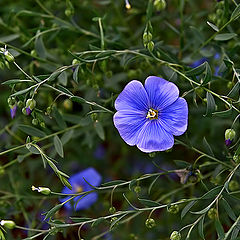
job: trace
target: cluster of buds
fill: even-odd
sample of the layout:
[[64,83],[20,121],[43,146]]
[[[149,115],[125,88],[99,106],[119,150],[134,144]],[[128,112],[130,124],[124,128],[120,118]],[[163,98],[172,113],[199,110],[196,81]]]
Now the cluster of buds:
[[52,192],[51,191],[49,188],[45,187],[38,187],[32,186],[32,191],[37,191],[42,194],[47,195],[48,195]]
[[28,99],[26,102],[25,108],[22,109],[23,114],[26,115],[30,115],[35,107],[36,107],[36,101],[33,99]]
[[211,208],[208,212],[207,216],[208,214],[209,219],[213,220],[217,218],[218,214],[217,209],[215,208]]
[[154,47],[154,42],[152,40],[152,35],[149,29],[146,29],[143,35],[143,43],[146,48],[151,52],[153,51]]

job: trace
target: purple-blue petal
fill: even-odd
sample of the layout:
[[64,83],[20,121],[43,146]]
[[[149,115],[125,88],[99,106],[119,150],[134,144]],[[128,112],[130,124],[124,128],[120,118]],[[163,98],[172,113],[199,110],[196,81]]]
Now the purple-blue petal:
[[188,106],[186,100],[180,97],[177,100],[169,106],[162,110],[159,114],[159,119],[163,128],[174,135],[177,136],[181,135],[186,131],[188,123]]
[[177,100],[177,99],[179,95],[179,91],[177,87],[174,83],[167,81],[159,77],[153,76],[151,76],[146,79],[145,84],[145,88],[147,92],[150,102],[150,107],[159,111],[170,105]]
[[[92,190],[92,188],[89,184],[93,186],[99,186],[101,182],[102,177],[100,175],[95,169],[90,167],[76,174],[72,175],[69,179],[69,181],[72,186],[72,190],[71,190],[66,187],[63,188],[62,193],[67,194],[73,194],[77,193],[77,187],[81,187],[83,192],[87,191]],[[89,194],[81,199],[79,201],[77,205],[76,210],[86,209],[92,205],[97,199],[97,193],[94,192]],[[70,209],[68,210],[73,209],[71,202],[66,202],[68,203],[64,204],[65,208]],[[61,202],[63,202],[70,198],[70,197],[71,196],[60,199]],[[73,202],[76,203],[81,196],[80,196],[73,199]]]
[[149,106],[149,100],[146,91],[143,86],[142,83],[136,80],[132,80],[134,81],[129,82],[121,93],[120,93],[115,102],[115,107],[117,111],[122,110],[126,110],[143,111],[147,111]]
[[142,131],[139,133],[137,146],[141,151],[146,152],[164,151],[173,147],[174,141],[173,135],[165,130],[162,126],[159,120],[150,120],[146,122],[146,123],[143,127]]
[[29,115],[30,115],[32,111],[29,106],[28,108],[27,106],[26,110],[26,114]]
[[122,110],[115,113],[113,118],[114,124],[117,129],[118,130],[120,135],[126,143],[132,146],[136,144],[138,140],[138,136],[143,126],[146,122],[147,121],[146,116],[147,112],[139,112],[128,110]]
[[11,117],[12,119],[16,116],[17,106],[18,105],[14,105],[14,106],[10,108]]

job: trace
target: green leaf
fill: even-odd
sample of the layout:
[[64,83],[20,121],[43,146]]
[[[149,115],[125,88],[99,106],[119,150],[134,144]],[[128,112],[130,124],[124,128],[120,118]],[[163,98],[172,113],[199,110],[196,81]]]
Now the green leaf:
[[[39,37],[36,37],[35,42],[35,48],[37,53],[40,58],[46,59],[46,55],[47,55],[46,51],[42,38],[41,34]],[[40,31],[39,29],[36,35],[37,36],[39,35]]]
[[71,140],[72,136],[73,136],[74,130],[72,129],[68,131],[63,134],[61,138],[62,145],[64,145]]
[[211,81],[212,77],[212,72],[210,67],[208,63],[209,62],[204,62],[206,63],[205,66],[206,66],[205,69],[205,74],[202,84],[205,84]]
[[38,149],[34,146],[33,145],[29,145],[31,146],[27,149],[33,154],[41,154]]
[[101,123],[98,121],[96,121],[94,125],[95,127],[95,131],[96,129],[97,134],[100,138],[101,139],[104,141],[105,139],[105,135],[104,128],[103,128]]
[[232,108],[232,107],[229,109],[224,111],[216,112],[212,113],[212,116],[220,117],[224,118],[232,116],[232,111],[233,113]]
[[46,213],[44,220],[46,220],[51,217],[59,210],[61,210],[59,209],[63,206],[62,202],[61,204],[59,204],[54,207]]
[[73,73],[73,79],[77,84],[78,82],[78,74],[80,65],[78,65],[75,69]]
[[64,70],[58,77],[58,79],[59,83],[63,85],[64,86],[66,86],[67,85],[68,77],[66,72]]
[[26,125],[22,125],[22,124],[18,126],[19,129],[24,132],[28,135],[39,137],[41,138],[46,136],[46,134],[42,131],[34,127]]
[[91,218],[77,217],[76,217],[68,217],[74,222],[79,223],[89,221],[93,219]]
[[232,13],[231,18],[231,20],[236,20],[240,15],[240,5],[239,3]]
[[218,186],[212,189],[201,197],[201,199],[209,199],[214,198],[218,195],[222,188],[222,186]]
[[227,96],[232,98],[240,96],[239,95],[240,84],[238,81],[230,91]]
[[237,218],[234,212],[228,202],[223,198],[222,200],[223,204],[223,206],[226,212],[230,218],[234,221],[236,221]]
[[24,94],[28,92],[33,88],[37,86],[33,85],[31,87],[21,90],[13,94],[11,94],[11,97],[20,95]]
[[101,186],[105,187],[109,186],[113,186],[118,185],[124,183],[126,183],[126,181],[122,180],[113,180],[115,181],[111,181],[106,183],[101,184]]
[[236,240],[240,230],[239,226],[237,226],[233,228],[231,236],[231,240]]
[[0,37],[0,41],[6,43],[7,43],[19,38],[20,35],[18,34],[10,34],[12,35],[8,35]]
[[231,39],[237,36],[237,34],[233,33],[222,33],[224,34],[219,34],[215,36],[214,40],[219,41],[226,41]]
[[215,101],[211,93],[209,92],[207,92],[206,95],[207,103],[207,107],[206,112],[204,116],[209,116],[214,112],[215,108]]
[[190,209],[194,206],[197,201],[194,200],[194,201],[189,202],[183,209],[181,213],[181,219],[185,216]]
[[31,80],[23,79],[11,79],[13,80],[8,80],[0,84],[7,85],[14,84],[28,82],[33,82]]
[[204,233],[203,234],[204,226],[204,220],[205,216],[203,216],[199,222],[198,227],[198,232],[201,238],[205,240]]
[[52,112],[55,119],[58,125],[61,129],[63,129],[67,128],[67,126],[62,116],[59,112],[57,108],[55,107],[54,107]]
[[151,207],[157,207],[162,205],[157,202],[150,200],[146,199],[142,199],[138,198],[138,199],[144,206]]
[[219,219],[216,219],[215,221],[215,225],[216,231],[218,235],[218,239],[220,240],[224,240],[223,239],[225,235],[224,230],[221,223]]
[[185,73],[187,77],[188,76],[197,76],[201,74],[205,71],[206,67],[206,62],[203,63],[197,67],[190,70]]
[[54,137],[54,145],[55,149],[59,156],[61,156],[63,159],[64,155],[63,146],[61,141],[59,137],[57,135],[55,136]]
[[205,137],[203,139],[203,144],[205,148],[207,153],[210,153],[208,154],[214,157],[214,154],[211,147],[207,141]]
[[103,217],[101,217],[97,219],[91,224],[91,227],[95,227],[104,222],[105,220],[105,218]]
[[214,31],[218,32],[219,30],[217,26],[212,23],[207,21],[207,23]]

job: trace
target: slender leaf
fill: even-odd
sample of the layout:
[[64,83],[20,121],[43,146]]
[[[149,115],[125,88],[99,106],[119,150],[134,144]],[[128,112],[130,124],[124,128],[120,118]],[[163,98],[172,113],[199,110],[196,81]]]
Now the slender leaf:
[[18,126],[19,129],[29,135],[32,136],[41,137],[39,138],[44,137],[47,135],[44,132],[34,127],[26,125],[22,125],[22,124]]
[[219,41],[226,41],[231,39],[237,36],[237,34],[233,33],[222,33],[224,34],[219,34],[215,36],[214,40]]
[[61,140],[60,139],[57,135],[55,136],[54,137],[54,146],[56,151],[59,155],[60,156],[63,158],[64,156],[63,146]]

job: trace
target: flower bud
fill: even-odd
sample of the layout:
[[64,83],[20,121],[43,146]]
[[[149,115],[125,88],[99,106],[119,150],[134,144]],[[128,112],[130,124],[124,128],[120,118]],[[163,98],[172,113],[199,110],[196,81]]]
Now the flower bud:
[[145,221],[145,225],[146,227],[151,229],[152,228],[156,226],[155,220],[151,218],[149,218]]
[[16,104],[12,106],[11,105],[10,110],[11,118],[13,119],[16,115],[17,109],[17,105]]
[[36,126],[37,124],[38,126],[38,121],[39,123],[38,119],[33,119],[32,122],[32,124]]
[[36,50],[32,50],[30,53],[32,57],[37,57],[37,53]]
[[208,214],[207,214],[210,219],[213,220],[217,218],[217,210],[215,208],[211,208],[208,212]]
[[147,45],[148,50],[151,52],[153,51],[154,47],[154,42],[152,41],[150,41]]
[[170,240],[181,240],[181,236],[180,232],[176,231],[173,231],[170,236]]
[[235,191],[239,190],[239,183],[237,181],[233,180],[232,179],[229,183],[228,187],[230,191]]
[[3,176],[5,174],[5,170],[1,165],[0,167],[0,176]]
[[7,50],[6,49],[3,53],[8,62],[13,62],[15,60],[11,53]]
[[40,122],[40,126],[43,128],[45,128],[46,127],[45,122]]
[[172,214],[177,214],[179,211],[179,206],[177,205],[173,205],[169,207],[168,206],[167,211]]
[[155,0],[154,2],[154,6],[156,10],[156,11],[160,11],[165,9],[166,7],[166,1],[164,0]]
[[240,156],[238,154],[234,154],[233,159],[236,163],[239,163],[240,161]]
[[232,142],[235,137],[236,134],[234,130],[232,129],[227,129],[225,132],[225,142],[226,146],[230,146]]
[[19,108],[23,108],[24,106],[23,100],[22,102],[21,100],[17,102],[17,104]]
[[28,115],[26,109],[27,108],[22,108],[22,112],[24,115]]
[[0,225],[9,229],[11,229],[15,228],[16,225],[14,221],[10,220],[1,220],[0,223]]
[[30,108],[31,112],[36,106],[36,101],[33,99],[28,99],[26,102],[26,108]]
[[146,44],[152,40],[152,34],[149,32],[144,32],[143,37],[143,43]]
[[72,61],[72,65],[75,65],[80,63],[78,59],[73,59]]
[[147,154],[150,156],[148,157],[154,158],[156,156],[156,152],[154,152]]
[[65,99],[63,103],[64,108],[69,111],[71,111],[73,106],[73,104],[71,100],[69,99]]
[[114,214],[116,212],[116,208],[112,206],[112,207],[109,208],[109,210],[110,214]]
[[135,186],[134,188],[134,192],[138,194],[141,192],[141,187],[139,186]]
[[41,193],[45,195],[49,195],[51,192],[52,191],[48,188],[44,187],[40,187],[36,188],[37,187],[32,186],[32,191],[39,191],[37,192]]
[[8,104],[10,107],[14,105],[15,105],[16,101],[14,97],[9,97],[8,100]]
[[70,17],[74,15],[74,11],[72,9],[68,8],[65,10],[65,15],[68,17]]
[[[110,222],[112,223],[118,219],[117,217],[112,217],[114,218],[111,218]],[[118,225],[118,221],[117,223],[114,225]]]

